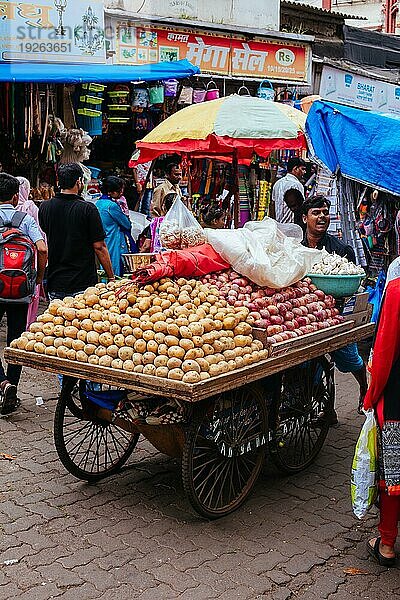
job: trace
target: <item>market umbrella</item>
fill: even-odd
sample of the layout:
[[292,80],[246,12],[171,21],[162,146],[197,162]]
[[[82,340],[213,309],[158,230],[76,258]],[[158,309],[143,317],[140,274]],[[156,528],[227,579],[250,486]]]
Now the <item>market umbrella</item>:
[[304,132],[306,114],[287,105],[249,96],[232,95],[200,104],[195,104],[179,111],[165,120],[148,134],[143,140],[137,143],[138,152],[131,159],[130,166],[153,160],[165,153],[185,153],[194,156],[211,156],[224,159],[234,159],[241,163],[249,164],[254,153],[266,158],[273,150],[284,149],[303,149],[307,147]]

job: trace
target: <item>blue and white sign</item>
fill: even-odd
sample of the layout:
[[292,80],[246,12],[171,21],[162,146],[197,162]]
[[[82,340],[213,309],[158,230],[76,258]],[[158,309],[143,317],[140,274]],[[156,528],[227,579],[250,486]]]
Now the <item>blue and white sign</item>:
[[37,2],[16,2],[7,0],[0,2],[0,61],[26,61],[74,63],[105,63],[104,15],[102,0],[41,0]]
[[367,109],[379,112],[390,114],[400,115],[400,86],[377,80],[365,77],[329,66],[324,66],[321,79],[320,94],[322,98],[328,101],[336,102],[350,106]]

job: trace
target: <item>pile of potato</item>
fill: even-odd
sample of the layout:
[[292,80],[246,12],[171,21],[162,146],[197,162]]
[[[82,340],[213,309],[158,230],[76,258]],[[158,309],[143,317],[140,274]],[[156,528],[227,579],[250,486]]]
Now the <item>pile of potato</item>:
[[181,278],[176,281],[164,279],[141,288],[126,280],[95,285],[80,295],[52,301],[48,308],[12,346],[29,352],[139,373],[190,383],[195,383],[257,362],[268,357],[268,352],[259,340],[254,340],[251,334],[252,328],[246,321],[250,311],[245,307],[231,307],[220,295],[216,287],[193,279],[189,280]]

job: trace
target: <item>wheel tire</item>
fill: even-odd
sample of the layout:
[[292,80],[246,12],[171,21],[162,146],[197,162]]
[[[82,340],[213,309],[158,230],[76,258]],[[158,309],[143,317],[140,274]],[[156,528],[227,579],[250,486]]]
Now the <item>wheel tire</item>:
[[[54,440],[56,449],[61,462],[70,473],[79,479],[91,482],[95,482],[115,473],[122,467],[134,450],[139,438],[139,433],[131,434],[113,424],[96,418],[96,407],[86,402],[84,396],[78,395],[76,385],[69,394],[64,388],[57,405],[54,420]],[[84,388],[80,385],[80,392]]]
[[[263,465],[268,433],[267,413],[264,399],[258,387],[251,385],[219,396],[200,409],[187,430],[182,459],[182,475],[184,490],[194,510],[202,516],[211,519],[222,517],[236,510],[246,499],[251,492]],[[247,451],[249,442],[252,448]],[[246,446],[244,453],[239,452]]]
[[282,373],[277,395],[272,404],[270,416],[272,420],[272,428],[269,448],[272,460],[280,470],[290,474],[298,473],[311,465],[321,450],[330,427],[330,419],[334,405],[334,396],[335,392],[332,366],[325,357],[320,357]]

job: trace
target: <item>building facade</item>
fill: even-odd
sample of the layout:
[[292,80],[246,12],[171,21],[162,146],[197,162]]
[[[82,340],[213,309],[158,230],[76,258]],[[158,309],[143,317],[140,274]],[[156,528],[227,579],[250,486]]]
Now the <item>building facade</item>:
[[251,11],[247,0],[126,0],[105,0],[105,9],[119,9],[128,13],[150,17],[157,17],[173,19],[188,19],[200,22],[209,22],[224,25],[233,25],[247,27],[255,26],[269,30],[279,30],[279,12],[280,0],[251,0]]

